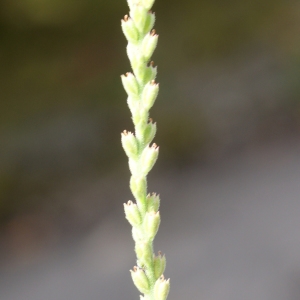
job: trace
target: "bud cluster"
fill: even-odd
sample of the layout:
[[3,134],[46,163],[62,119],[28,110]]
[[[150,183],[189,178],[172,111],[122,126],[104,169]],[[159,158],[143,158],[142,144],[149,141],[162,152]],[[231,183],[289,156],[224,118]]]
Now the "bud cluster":
[[159,148],[155,143],[151,144],[156,134],[156,124],[149,117],[149,111],[155,103],[159,90],[159,84],[155,82],[157,68],[151,58],[158,42],[158,36],[153,28],[155,21],[155,14],[150,10],[155,0],[127,0],[130,11],[121,21],[122,30],[128,42],[127,53],[133,71],[121,76],[122,83],[128,96],[127,101],[135,129],[134,133],[123,131],[121,135],[122,146],[128,158],[131,175],[130,188],[136,202],[129,201],[124,204],[125,215],[132,227],[132,235],[135,242],[135,250],[137,257],[137,266],[130,271],[134,283],[139,291],[144,294],[140,299],[155,300],[166,300],[169,292],[170,281],[164,279],[163,274],[166,264],[165,256],[160,253],[156,256],[153,251],[153,241],[157,233],[160,223],[160,214],[158,210],[160,202],[159,196],[155,194],[147,194],[147,176],[158,158]]

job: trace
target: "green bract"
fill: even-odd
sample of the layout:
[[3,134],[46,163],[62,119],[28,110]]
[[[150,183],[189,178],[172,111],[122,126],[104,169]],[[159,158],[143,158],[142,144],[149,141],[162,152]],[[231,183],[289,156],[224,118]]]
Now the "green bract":
[[128,157],[133,158],[137,158],[138,156],[138,145],[137,141],[135,137],[131,132],[123,131],[123,133],[121,135],[121,140],[123,148]]
[[155,275],[156,277],[160,277],[163,273],[165,269],[166,261],[165,256],[161,256],[161,254],[158,254],[160,255],[154,257],[154,267]]
[[170,286],[169,278],[168,280],[165,280],[163,276],[163,274],[156,282],[154,288],[154,299],[157,300],[166,300],[169,292]]
[[158,40],[158,36],[153,30],[152,32],[147,34],[144,39],[142,45],[142,51],[145,61],[148,61],[151,57],[157,45]]
[[146,109],[150,109],[153,105],[157,97],[159,90],[159,84],[156,84],[154,80],[149,82],[145,85],[145,86],[142,93],[142,102],[144,106]]
[[137,81],[135,77],[132,73],[126,73],[126,75],[121,75],[121,77],[124,88],[129,96],[131,96],[135,98],[139,96],[139,86]]
[[142,219],[140,213],[140,212],[136,204],[135,204],[131,201],[129,201],[125,204],[124,202],[124,209],[126,218],[132,226],[138,226],[142,223]]
[[134,44],[138,42],[139,40],[139,34],[138,30],[135,26],[134,21],[133,23],[132,19],[128,18],[128,16],[125,16],[123,20],[121,20],[121,25],[124,35],[126,36],[127,40]]
[[121,138],[123,148],[128,158],[129,168],[132,175],[130,181],[130,189],[137,203],[129,201],[124,205],[125,215],[132,227],[132,236],[135,242],[135,250],[137,258],[137,266],[130,271],[134,283],[140,292],[144,294],[140,299],[149,300],[166,300],[170,285],[169,281],[163,278],[166,262],[165,256],[160,253],[156,256],[153,250],[153,241],[160,226],[160,214],[159,210],[160,200],[157,194],[147,194],[147,176],[158,158],[159,148],[155,143],[151,144],[156,134],[156,125],[149,117],[149,111],[155,102],[159,91],[159,84],[155,82],[157,68],[150,59],[157,46],[158,36],[153,28],[155,21],[155,14],[150,11],[155,0],[127,0],[130,11],[121,22],[122,30],[128,42],[127,53],[133,73],[129,72],[121,76],[123,87],[128,95],[127,102],[132,118],[135,129],[134,133],[123,131]]
[[140,292],[145,294],[149,293],[150,289],[150,286],[149,281],[144,271],[145,270],[135,267],[133,268],[135,269],[131,270],[131,274],[133,281]]

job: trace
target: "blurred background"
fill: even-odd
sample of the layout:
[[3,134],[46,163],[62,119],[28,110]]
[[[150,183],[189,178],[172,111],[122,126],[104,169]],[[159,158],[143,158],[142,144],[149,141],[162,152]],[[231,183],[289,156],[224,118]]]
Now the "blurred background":
[[[215,300],[238,299],[296,300],[300,298],[300,266],[299,213],[300,145],[297,140],[300,132],[300,2],[291,0],[185,0],[157,0],[153,8],[157,17],[155,28],[160,37],[153,59],[158,66],[158,76],[161,92],[150,116],[159,124],[155,141],[160,147],[160,159],[149,177],[150,191],[161,192],[163,222],[158,242],[166,253],[169,262],[167,276],[173,277],[174,287],[170,299],[190,298]],[[124,219],[122,204],[131,198],[128,187],[129,175],[127,160],[120,144],[120,131],[133,129],[119,75],[131,70],[125,53],[126,42],[120,28],[120,19],[128,12],[127,1],[79,0],[0,0],[0,287],[2,300],[69,299],[131,299],[138,296],[127,272],[134,264],[133,243],[130,239],[130,228]],[[188,264],[182,257],[186,252],[190,256]],[[275,225],[279,223],[286,229],[281,232]],[[177,270],[187,270],[179,278]],[[284,265],[289,271],[281,274]],[[255,251],[248,250],[255,244]]]

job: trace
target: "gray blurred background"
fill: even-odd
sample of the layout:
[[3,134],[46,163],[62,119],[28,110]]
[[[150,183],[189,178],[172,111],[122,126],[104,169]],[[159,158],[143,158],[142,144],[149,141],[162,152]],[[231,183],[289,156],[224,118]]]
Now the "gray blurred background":
[[[289,0],[213,0],[157,1],[153,8],[157,17],[155,28],[160,37],[153,59],[158,66],[158,79],[161,89],[157,102],[151,111],[151,117],[159,124],[155,141],[160,147],[160,157],[149,177],[149,191],[160,192],[162,199],[162,224],[154,248],[166,252],[168,264],[165,276],[173,278],[170,299],[231,300],[300,300],[300,183],[300,144],[298,140],[300,129],[300,2]],[[0,296],[0,300],[51,300],[138,299],[138,293],[132,285],[128,270],[134,265],[133,243],[130,236],[130,227],[124,218],[122,204],[131,198],[128,186],[129,176],[127,161],[120,144],[120,131],[133,129],[119,75],[131,70],[125,53],[126,42],[120,28],[120,20],[128,11],[126,1],[80,0],[0,0]]]

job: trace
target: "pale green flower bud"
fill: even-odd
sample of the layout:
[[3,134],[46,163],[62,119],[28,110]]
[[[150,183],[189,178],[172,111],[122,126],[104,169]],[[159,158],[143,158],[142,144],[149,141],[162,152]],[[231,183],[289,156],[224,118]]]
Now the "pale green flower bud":
[[155,1],[156,0],[143,0],[142,2],[146,9],[150,10],[152,7]]
[[162,257],[161,252],[159,252],[159,255],[154,257],[154,268],[155,278],[158,279],[163,273],[165,269],[166,263],[166,259],[164,255]]
[[154,286],[154,292],[155,300],[166,300],[169,292],[170,286],[170,279],[166,280],[164,279],[163,274],[156,282]]
[[148,61],[151,57],[157,45],[158,40],[158,36],[159,35],[155,34],[155,30],[152,30],[152,32],[147,34],[143,40],[142,45],[142,51],[145,61]]
[[136,226],[140,225],[142,221],[140,213],[138,208],[136,204],[135,204],[131,201],[126,202],[128,203],[124,203],[124,209],[126,218],[132,226]]
[[160,216],[159,211],[155,213],[153,212],[147,212],[145,216],[144,227],[147,235],[150,240],[153,240],[158,230],[160,223]]
[[139,86],[137,81],[135,77],[132,73],[129,72],[125,74],[127,75],[121,75],[121,79],[125,90],[129,96],[136,97],[138,97],[139,93]]
[[123,148],[127,156],[132,158],[136,158],[138,155],[138,146],[136,138],[131,132],[127,132],[125,129],[121,134],[121,140]]
[[136,267],[134,267],[133,270],[130,270],[133,281],[136,286],[140,292],[145,294],[149,293],[150,289],[150,286],[149,281],[144,271],[143,270]]
[[157,97],[159,90],[159,84],[155,83],[155,81],[153,80],[149,82],[145,85],[145,86],[142,93],[142,101],[145,108],[149,110],[153,105]]
[[137,5],[132,5],[130,12],[130,17],[132,18],[134,23],[136,27],[140,32],[144,32],[144,30],[148,15],[148,10],[143,6],[139,4],[135,4]]
[[156,131],[156,123],[152,123],[152,119],[150,119],[150,121],[143,129],[143,134],[142,143],[145,145],[150,144],[154,137],[155,137]]
[[148,67],[145,63],[134,65],[132,65],[133,71],[134,69],[134,74],[135,74],[138,81],[141,85],[144,85],[149,82],[155,79],[155,78],[157,74],[157,67],[152,66],[155,64],[152,61]]
[[129,15],[125,15],[124,19],[121,20],[121,24],[122,30],[125,36],[128,41],[135,44],[138,43],[139,39],[139,34],[138,30],[135,25],[132,19],[127,16]]
[[147,175],[150,171],[154,165],[158,157],[159,148],[154,142],[153,145],[150,147],[146,147],[143,151],[141,157],[140,162],[142,166],[142,170],[143,174]]
[[148,194],[146,199],[147,203],[147,211],[150,212],[157,212],[159,208],[160,203],[160,199],[158,194],[153,193],[151,194],[152,195]]
[[135,250],[137,255],[137,257],[141,265],[149,266],[150,263],[151,265],[152,260],[152,256],[153,256],[152,252],[152,248],[150,244],[149,243],[141,242],[137,242],[135,246]]
[[145,177],[141,176],[131,176],[130,183],[130,188],[132,193],[137,201],[145,201],[146,195],[146,191],[147,185]]
[[152,60],[147,68],[146,72],[144,76],[144,80],[145,84],[148,82],[152,82],[150,81],[155,80],[157,73],[157,66],[154,67],[154,63]]
[[145,34],[149,32],[153,27],[155,22],[155,14],[151,12],[148,12],[146,20],[142,33]]

